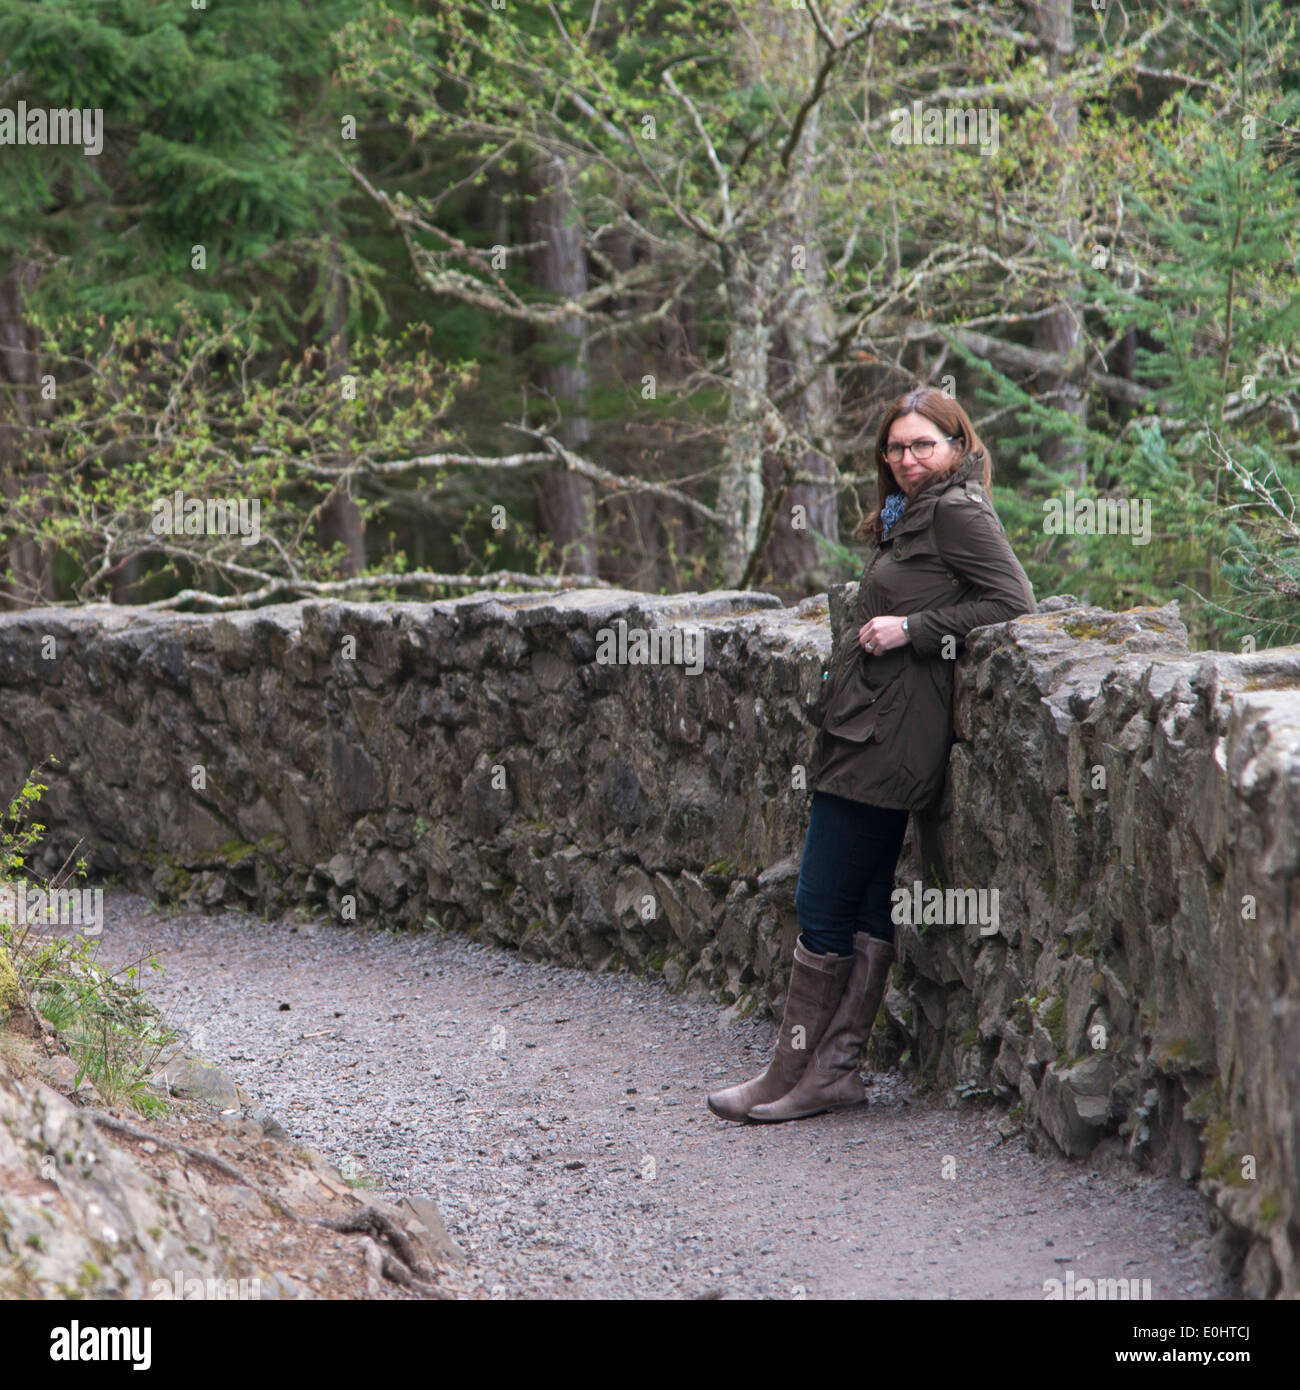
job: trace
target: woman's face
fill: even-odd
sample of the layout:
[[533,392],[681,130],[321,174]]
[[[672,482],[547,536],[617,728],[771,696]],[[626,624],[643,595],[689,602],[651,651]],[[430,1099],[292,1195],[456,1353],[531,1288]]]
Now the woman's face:
[[898,459],[887,457],[887,463],[899,487],[910,500],[928,474],[945,469],[953,463],[961,448],[960,438],[945,442],[943,430],[932,421],[919,413],[914,412],[897,417],[891,424],[886,446],[923,444],[928,440],[936,444],[927,460],[918,460],[910,447]]

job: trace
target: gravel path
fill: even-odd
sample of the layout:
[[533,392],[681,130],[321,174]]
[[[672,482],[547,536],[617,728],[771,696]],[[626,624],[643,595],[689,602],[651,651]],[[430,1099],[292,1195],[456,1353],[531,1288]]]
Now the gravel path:
[[715,1005],[674,997],[660,983],[532,963],[457,936],[409,935],[163,910],[116,890],[108,893],[100,962],[113,966],[155,948],[168,974],[148,986],[174,1025],[193,1031],[196,1050],[222,1066],[299,1141],[374,1178],[378,1191],[431,1195],[469,1258],[470,1283],[493,1297],[1043,1298],[1047,1278],[1143,1278],[1155,1299],[1230,1297],[1210,1250],[1205,1204],[1192,1187],[1123,1170],[1100,1172],[1001,1137],[998,1111],[942,1108],[891,1073],[870,1078],[870,1108],[776,1126],[738,1126],[718,1120],[704,1106],[706,1091],[760,1071],[776,1034],[772,1022],[751,1020],[722,1029]]

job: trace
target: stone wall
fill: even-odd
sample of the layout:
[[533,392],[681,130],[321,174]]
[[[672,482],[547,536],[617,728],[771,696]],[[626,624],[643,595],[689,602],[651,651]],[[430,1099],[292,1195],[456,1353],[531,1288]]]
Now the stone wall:
[[1078,608],[1046,613],[976,634],[957,671],[956,746],[938,813],[921,819],[901,883],[920,877],[962,887],[999,886],[999,930],[937,925],[904,929],[905,951],[887,1009],[921,1068],[967,1095],[990,1089],[1073,1156],[1119,1153],[1199,1181],[1224,1217],[1221,1251],[1251,1296],[1300,1293],[1300,722],[1300,651],[1294,648],[1250,655],[1189,654],[1176,606],[1117,614]]
[[[0,615],[0,777],[8,790],[49,753],[45,862],[52,867],[82,838],[93,871],[174,896],[280,912],[301,908],[374,924],[443,925],[565,963],[660,972],[671,987],[706,992],[738,1013],[780,1002],[797,927],[793,898],[807,813],[808,716],[831,647],[826,599],[786,609],[768,594],[651,595],[580,591],[560,596],[479,596],[435,604],[300,604],[220,616],[144,614],[106,606]],[[1199,1179],[1226,1219],[1224,1246],[1252,1293],[1300,1292],[1300,1072],[1297,790],[1300,785],[1300,652],[1189,655],[1175,606],[1116,615],[1049,598],[1036,616],[980,632],[958,668],[956,745],[948,785],[935,814],[914,818],[898,881],[998,892],[998,925],[900,925],[900,959],[880,1051],[967,1095],[992,1094],[1015,1103],[1028,1125],[1074,1155],[1122,1152]],[[622,620],[631,636],[704,634],[704,666],[606,663],[604,645]],[[843,621],[854,585],[830,594],[833,619]]]

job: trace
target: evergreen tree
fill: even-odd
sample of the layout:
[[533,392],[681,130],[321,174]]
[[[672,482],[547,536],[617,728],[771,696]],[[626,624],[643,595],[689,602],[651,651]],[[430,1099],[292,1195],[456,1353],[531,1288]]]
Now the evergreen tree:
[[[338,208],[352,185],[339,160],[342,100],[329,78],[334,60],[330,35],[353,10],[341,0],[224,0],[205,9],[122,0],[0,0],[0,50],[7,105],[103,111],[103,150],[92,157],[77,145],[1,145],[6,195],[0,210],[0,262],[16,255],[38,266],[34,303],[51,311],[85,310],[110,318],[139,313],[163,321],[186,300],[214,318],[261,300],[267,330],[295,346],[304,305],[293,301],[294,272],[319,262],[330,233],[341,230]],[[364,279],[357,260],[349,268]]]
[[1300,496],[1300,446],[1296,439],[1300,373],[1293,346],[1300,338],[1300,138],[1300,91],[1284,89],[1274,56],[1294,42],[1296,20],[1271,4],[1256,13],[1249,0],[1232,0],[1240,22],[1235,34],[1207,15],[1203,58],[1215,81],[1205,92],[1181,94],[1143,134],[1142,187],[1127,189],[1123,224],[1113,241],[1080,247],[1053,241],[1062,263],[1081,264],[1092,348],[1104,354],[1129,333],[1136,340],[1132,390],[1100,427],[1076,432],[1089,457],[1089,487],[1077,489],[1072,504],[1086,521],[1087,507],[1107,498],[1149,507],[1152,540],[1144,546],[1123,535],[1043,533],[1044,510],[1065,502],[1062,480],[1043,466],[1036,447],[1047,434],[1074,427],[1068,416],[1032,396],[1004,375],[992,374],[987,396],[995,411],[1020,423],[1012,436],[1031,482],[1031,502],[1005,498],[1013,532],[1033,549],[1040,575],[1052,574],[1067,559],[1078,566],[1080,596],[1111,606],[1162,602],[1173,593],[1185,601],[1196,638],[1204,645],[1270,644],[1300,635],[1300,576],[1293,499]]

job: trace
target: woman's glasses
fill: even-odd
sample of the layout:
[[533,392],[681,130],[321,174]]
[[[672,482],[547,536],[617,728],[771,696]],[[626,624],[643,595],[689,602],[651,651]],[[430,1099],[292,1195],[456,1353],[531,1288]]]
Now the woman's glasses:
[[961,436],[944,436],[941,441],[929,439],[919,439],[907,444],[892,442],[886,446],[883,452],[889,462],[896,463],[901,461],[907,449],[911,449],[914,458],[919,462],[927,461],[931,457],[938,442],[951,442]]
[[892,463],[901,463],[903,457],[911,448],[913,459],[924,464],[939,443],[949,443],[954,439],[959,439],[962,435],[944,435],[942,439],[915,439],[910,443],[894,443],[884,446],[884,456]]

